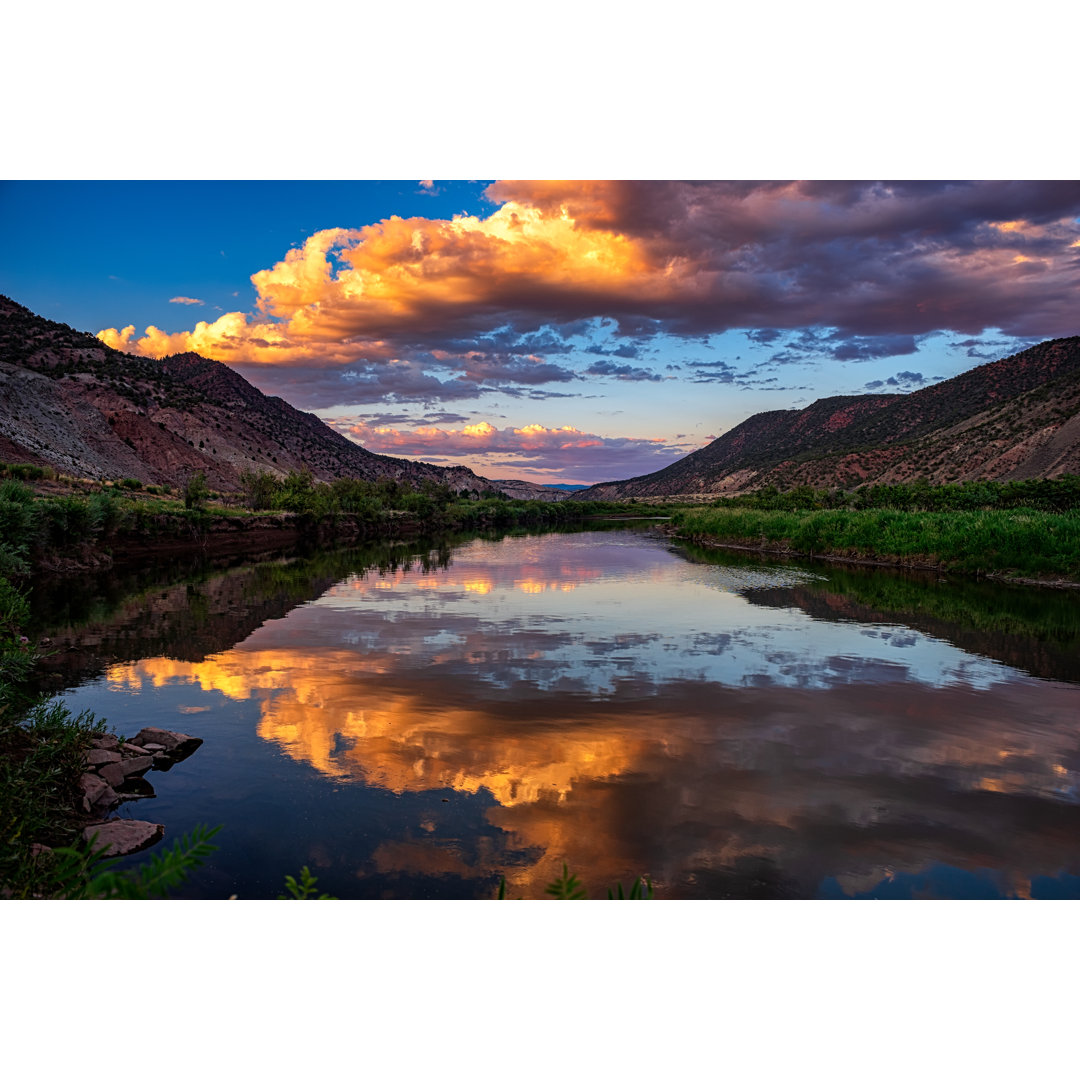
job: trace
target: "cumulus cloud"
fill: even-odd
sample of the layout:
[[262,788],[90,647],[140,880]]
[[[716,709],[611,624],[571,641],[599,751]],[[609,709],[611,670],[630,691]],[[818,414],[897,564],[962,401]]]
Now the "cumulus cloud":
[[204,301],[200,299],[183,296],[177,296],[170,299],[169,303],[185,305],[203,305]]
[[1012,336],[1055,337],[1077,332],[1079,182],[868,183],[499,182],[487,188],[492,213],[441,219],[395,217],[360,227],[318,230],[274,265],[251,275],[257,298],[253,313],[233,312],[176,333],[150,326],[140,336],[110,327],[101,339],[149,356],[190,349],[230,363],[327,368],[411,361],[425,368],[456,357],[462,370],[448,382],[519,385],[571,380],[573,374],[546,361],[588,322],[606,318],[615,357],[660,333],[692,339],[738,327],[757,345],[778,347],[772,363],[808,357],[854,361],[915,353],[920,336],[945,329],[976,336],[991,325]]

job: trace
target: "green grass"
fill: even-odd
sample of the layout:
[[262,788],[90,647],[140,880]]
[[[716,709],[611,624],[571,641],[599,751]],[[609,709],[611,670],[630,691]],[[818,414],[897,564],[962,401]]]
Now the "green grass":
[[1025,509],[1009,510],[926,512],[883,509],[780,511],[714,507],[677,511],[672,519],[680,535],[693,539],[709,539],[801,554],[876,559],[910,565],[933,565],[966,573],[1061,577],[1080,581],[1080,510],[1057,513]]
[[105,731],[105,723],[90,713],[73,714],[61,701],[38,702],[23,716],[10,707],[0,715],[0,890],[12,898],[56,895],[56,858],[48,854],[34,855],[34,845],[69,846],[78,841],[78,827],[73,817],[78,781],[84,770],[83,762],[92,737]]

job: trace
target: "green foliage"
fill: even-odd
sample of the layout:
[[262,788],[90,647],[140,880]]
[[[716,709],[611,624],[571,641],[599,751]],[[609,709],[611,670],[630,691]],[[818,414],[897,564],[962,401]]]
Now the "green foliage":
[[882,509],[846,509],[797,511],[761,510],[738,507],[712,508],[675,511],[672,518],[681,535],[691,538],[711,538],[772,550],[813,555],[824,554],[938,566],[975,574],[995,573],[1052,575],[1080,579],[1080,511],[1051,512],[1027,510],[954,511],[946,512]]
[[325,892],[316,896],[316,884],[318,879],[311,874],[309,869],[306,865],[302,867],[299,883],[292,875],[286,875],[285,882],[286,888],[291,895],[279,895],[278,900],[306,900],[310,899],[325,900],[336,899]]
[[70,844],[76,837],[71,814],[91,737],[104,731],[104,723],[87,711],[74,716],[61,700],[40,701],[26,710],[0,709],[0,887],[15,898],[53,894],[49,858],[35,858],[33,844]]
[[621,882],[617,883],[615,892],[609,887],[607,891],[607,899],[612,900],[635,900],[654,899],[654,887],[650,878],[646,876],[635,879],[627,894],[625,894]]
[[1052,479],[1045,478],[1022,481],[969,481],[957,484],[932,484],[924,478],[908,483],[865,485],[850,491],[838,489],[818,489],[805,485],[782,491],[775,486],[715,501],[714,506],[730,508],[739,507],[766,510],[861,509],[895,509],[909,511],[940,511],[1012,509],[1026,508],[1056,513],[1080,509],[1080,475],[1066,474]]
[[242,470],[240,477],[247,506],[254,511],[268,510],[272,508],[279,485],[275,478],[269,473],[263,472],[259,473],[249,470]]
[[[579,900],[588,899],[584,886],[577,877],[569,872],[567,864],[564,862],[561,876],[550,882],[545,889],[546,894],[558,900]],[[648,875],[634,880],[626,892],[621,883],[617,883],[615,889],[607,888],[607,900],[641,900],[654,898],[654,886]],[[495,899],[506,900],[506,880],[504,875],[500,880]]]
[[567,864],[564,862],[561,876],[549,883],[544,892],[560,900],[579,900],[587,898],[583,885],[575,875],[569,873]]
[[200,867],[217,848],[208,841],[220,831],[221,825],[213,828],[199,824],[174,843],[173,847],[152,855],[146,864],[121,872],[114,869],[120,859],[103,859],[94,849],[92,839],[88,849],[62,848],[53,852],[56,859],[52,871],[56,880],[56,898],[68,899],[114,900],[119,899],[135,900],[166,898],[171,891],[187,880],[192,870]]
[[184,503],[185,509],[189,510],[201,508],[209,497],[210,491],[203,471],[199,470],[192,475],[185,486],[184,493]]
[[18,480],[38,480],[55,478],[55,471],[50,467],[24,463],[0,464],[0,476],[6,476]]
[[0,577],[0,712],[11,699],[16,686],[27,678],[36,655],[22,629],[29,617],[29,605],[25,594],[4,577]]

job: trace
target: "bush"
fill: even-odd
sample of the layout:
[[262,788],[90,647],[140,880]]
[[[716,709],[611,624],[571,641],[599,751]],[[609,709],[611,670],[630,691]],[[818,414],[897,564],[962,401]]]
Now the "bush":
[[188,481],[184,490],[184,500],[185,508],[189,510],[201,508],[209,497],[210,491],[206,481],[204,472],[199,470]]

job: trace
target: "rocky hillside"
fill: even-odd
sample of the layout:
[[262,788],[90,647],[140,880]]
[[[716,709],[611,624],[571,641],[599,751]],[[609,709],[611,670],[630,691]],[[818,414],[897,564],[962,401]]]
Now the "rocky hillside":
[[861,483],[895,483],[925,477],[932,482],[957,482],[976,479],[1025,479],[1080,472],[1080,337],[1053,340],[910,394],[842,396],[822,399],[803,409],[758,413],[706,446],[658,472],[627,480],[596,485],[570,498],[610,499],[679,495],[728,494],[773,485],[783,488],[800,485],[853,487]]
[[316,416],[295,409],[279,397],[267,397],[226,365],[189,352],[154,361],[113,350],[91,335],[38,316],[6,297],[0,297],[0,460],[48,465],[64,474],[95,479],[135,478],[145,483],[178,485],[201,469],[212,487],[222,491],[238,490],[242,470],[281,474],[306,468],[319,480],[347,476],[370,480],[388,478],[415,486],[427,479],[456,490],[501,491],[504,482],[486,480],[464,467],[445,468],[371,453],[330,428]]

